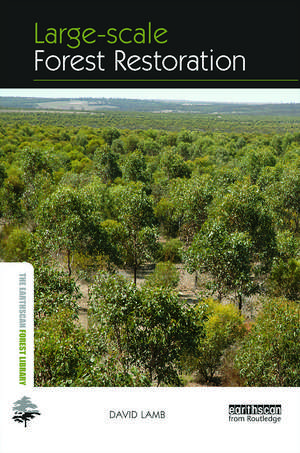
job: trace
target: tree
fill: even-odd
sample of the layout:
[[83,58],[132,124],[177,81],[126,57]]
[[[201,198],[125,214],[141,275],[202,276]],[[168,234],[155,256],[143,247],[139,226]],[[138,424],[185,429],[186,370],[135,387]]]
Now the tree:
[[82,295],[81,294],[78,287],[73,279],[67,276],[64,272],[57,270],[52,266],[46,265],[39,260],[36,264],[35,268],[34,289],[35,298],[34,309],[35,325],[37,326],[40,320],[57,312],[61,309],[68,309],[72,314],[71,319],[78,319],[79,304],[78,303]]
[[118,138],[118,139],[113,140],[111,147],[112,152],[114,152],[116,154],[124,154],[124,143],[122,139]]
[[49,173],[43,172],[32,173],[28,172],[24,174],[25,182],[25,189],[23,194],[21,203],[23,208],[26,220],[32,230],[36,229],[36,218],[39,205],[44,201],[46,197],[50,195],[54,188],[53,183],[52,177]]
[[277,204],[277,211],[287,222],[291,230],[297,233],[299,231],[300,221],[300,180],[299,163],[298,166],[296,165],[286,168],[281,181],[278,193],[276,194]]
[[3,240],[3,251],[2,255],[5,261],[29,261],[31,254],[31,233],[19,227],[11,228],[7,228],[9,234],[8,237]]
[[93,360],[88,369],[84,369],[77,378],[74,384],[75,386],[92,387],[147,387],[151,385],[149,379],[139,367],[133,365],[128,367],[124,370],[120,364],[117,355],[112,354],[108,356],[92,357]]
[[93,212],[96,212],[101,218],[103,216],[104,219],[109,218],[114,218],[115,206],[116,197],[114,196],[113,189],[119,186],[110,186],[104,183],[96,175],[89,182],[88,184],[83,186],[80,192],[86,203],[90,204],[93,209]]
[[119,167],[117,160],[117,156],[111,149],[109,145],[103,145],[99,148],[97,148],[94,154],[94,167],[95,165],[97,175],[99,176],[104,183],[108,183],[112,182],[115,178],[120,177],[122,174]]
[[268,149],[252,149],[247,152],[242,160],[241,165],[243,171],[250,176],[252,184],[256,184],[257,181],[262,170],[266,167],[271,167],[275,166],[276,162],[276,158],[272,150]]
[[115,276],[102,272],[96,276],[95,283],[91,289],[89,297],[89,303],[92,315],[92,322],[98,323],[98,328],[101,333],[102,338],[107,346],[107,352],[112,353],[115,349],[118,354],[118,359],[122,365],[124,371],[126,371],[128,364],[128,353],[129,331],[135,323],[140,304],[140,295],[136,286],[121,276]]
[[101,132],[102,136],[107,144],[110,146],[111,146],[113,141],[118,139],[120,136],[121,135],[119,130],[117,128],[113,127],[107,127],[109,128],[104,128]]
[[228,188],[228,193],[221,200],[216,198],[215,205],[210,214],[211,218],[218,218],[221,223],[223,223],[229,233],[240,232],[248,234],[251,241],[251,261],[256,264],[256,269],[262,273],[269,271],[274,257],[276,253],[276,236],[273,217],[264,197],[258,186],[251,185],[247,180],[242,182],[239,181]]
[[1,192],[2,215],[5,221],[11,220],[20,221],[24,215],[24,211],[22,205],[22,197],[24,193],[25,187],[24,181],[22,179],[18,174],[12,174],[5,179]]
[[236,353],[235,363],[245,384],[249,386],[284,386],[295,387],[300,385],[300,364],[299,360],[300,350],[300,340],[299,305],[286,300],[285,299],[265,299],[263,309],[257,318],[249,333],[246,336],[241,346]]
[[26,182],[31,182],[37,174],[43,172],[50,171],[49,163],[47,158],[47,154],[41,149],[35,148],[29,147],[31,148],[25,148],[22,153],[22,165],[24,173],[24,178]]
[[124,165],[124,170],[123,175],[126,180],[137,182],[138,181],[146,182],[147,178],[146,168],[146,163],[145,158],[141,152],[136,150],[132,153],[127,155]]
[[177,136],[177,143],[183,142],[186,143],[192,143],[193,139],[192,132],[186,129],[181,129]]
[[178,232],[179,226],[178,216],[175,213],[175,205],[173,201],[163,196],[155,206],[154,209],[156,217],[160,224],[163,233],[169,236],[176,236]]
[[88,139],[84,131],[83,130],[79,130],[74,139],[75,140],[73,140],[76,145],[84,149],[87,145],[88,143]]
[[160,146],[158,142],[152,138],[146,138],[146,139],[139,142],[138,147],[143,153],[144,155],[149,156],[154,156],[158,154],[160,150]]
[[126,186],[120,194],[119,221],[123,224],[125,233],[124,237],[124,241],[122,245],[124,256],[124,260],[127,265],[133,268],[134,276],[134,283],[136,283],[137,277],[137,270],[142,263],[153,258],[157,250],[157,232],[154,223],[155,221],[152,202],[150,198],[146,193],[145,187],[139,183]]
[[256,288],[252,278],[251,255],[252,244],[248,234],[240,232],[228,232],[223,223],[215,222],[211,224],[206,222],[198,235],[196,235],[186,255],[186,262],[190,272],[197,270],[209,272],[213,279],[211,287],[213,292],[217,292],[219,300],[229,291],[234,291],[240,310],[242,309],[242,296],[251,294]]
[[124,253],[124,249],[123,247],[126,241],[127,237],[125,228],[122,223],[112,219],[107,219],[101,222],[101,226],[107,234],[108,241],[110,245],[110,250],[109,257],[111,262],[113,262],[108,265],[116,264],[114,265],[122,265],[125,258]]
[[188,165],[184,160],[181,155],[171,148],[167,148],[162,152],[160,162],[161,166],[169,180],[176,178],[185,178],[183,177],[189,178],[191,174],[191,171]]
[[30,398],[25,396],[19,400],[17,400],[14,404],[13,408],[14,412],[13,420],[19,423],[24,423],[24,427],[26,428],[27,426],[27,422],[30,420],[34,419],[36,415],[41,415],[39,411],[37,409],[37,405],[31,402]]
[[106,343],[107,353],[121,363],[125,374],[133,366],[137,367],[150,383],[173,385],[179,385],[180,360],[185,351],[191,352],[198,340],[201,330],[201,326],[196,324],[193,309],[180,302],[179,297],[167,289],[159,288],[144,288],[140,290],[132,283],[119,276],[112,276],[101,273],[98,278],[90,293],[90,305],[94,321],[99,325],[102,341]]
[[35,385],[40,386],[71,386],[81,374],[83,370],[90,369],[92,355],[89,348],[85,331],[79,325],[74,322],[73,316],[73,312],[65,308],[63,308],[58,311],[41,319],[35,331],[34,339],[35,345],[35,356],[34,367]]
[[129,346],[130,352],[134,360],[141,364],[147,371],[151,382],[155,382],[158,386],[162,384],[173,385],[180,385],[180,381],[179,374],[181,370],[181,360],[184,354],[193,352],[199,340],[203,327],[201,324],[197,324],[194,309],[190,307],[180,301],[178,296],[168,289],[160,288],[148,288],[144,287],[141,292],[141,304],[136,322],[136,326],[132,340]]
[[135,151],[138,147],[139,143],[139,138],[137,134],[135,133],[130,133],[125,137],[124,142],[124,147],[127,152],[127,153],[131,153]]
[[65,252],[67,256],[68,275],[71,276],[72,270],[71,266],[72,262],[72,254],[76,251],[84,251],[90,254],[98,252],[109,253],[109,245],[107,242],[107,236],[104,230],[101,226],[101,220],[96,212],[95,214],[92,203],[78,191],[68,188],[62,188],[50,195],[43,203],[39,212],[38,227],[44,237],[45,243],[49,245],[52,249]]
[[276,256],[274,259],[267,281],[267,288],[270,294],[277,297],[282,296],[295,301],[300,299],[300,262],[298,258],[299,251],[299,247],[296,235],[295,235],[290,231],[285,230],[281,231],[278,231],[276,236],[277,250]]
[[0,189],[3,186],[4,182],[7,177],[7,174],[5,166],[1,163],[0,164]]
[[194,236],[200,229],[207,218],[209,206],[213,198],[213,188],[209,178],[205,176],[201,177],[193,177],[187,180],[177,179],[172,185],[170,191],[170,198],[174,208],[174,219],[178,219],[177,220],[181,235],[189,245]]
[[275,261],[271,270],[270,275],[268,281],[268,288],[271,294],[275,296],[281,296],[285,297],[290,300],[296,301],[300,299],[300,261],[293,258],[291,258],[287,261],[280,259]]
[[196,308],[200,321],[204,320],[203,338],[199,344],[194,359],[194,368],[199,374],[202,381],[206,383],[212,383],[215,379],[216,372],[220,366],[222,357],[227,349],[241,339],[245,333],[245,327],[243,318],[238,310],[231,304],[223,305],[210,299],[199,303]]

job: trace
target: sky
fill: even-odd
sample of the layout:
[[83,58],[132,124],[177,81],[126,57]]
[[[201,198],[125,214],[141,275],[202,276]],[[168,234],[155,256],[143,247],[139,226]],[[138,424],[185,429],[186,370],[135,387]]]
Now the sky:
[[46,97],[65,97],[72,98],[83,97],[141,99],[182,100],[190,101],[209,102],[268,103],[300,103],[300,89],[257,89],[253,88],[249,89],[191,89],[187,88],[183,89],[141,89],[137,88],[129,89],[120,89],[116,88],[106,89],[97,89],[81,88],[75,89],[71,88],[49,89],[0,89],[0,96]]

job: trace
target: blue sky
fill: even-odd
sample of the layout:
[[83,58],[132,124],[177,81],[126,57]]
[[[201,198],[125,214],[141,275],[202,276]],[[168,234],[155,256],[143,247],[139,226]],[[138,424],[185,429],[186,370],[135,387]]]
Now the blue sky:
[[129,89],[120,89],[116,88],[108,89],[95,89],[81,88],[75,89],[71,88],[49,89],[39,89],[0,89],[0,96],[15,96],[38,97],[95,97],[120,98],[143,99],[154,99],[198,101],[205,102],[243,102],[266,103],[300,103],[300,89],[237,89],[173,89],[141,89],[137,88]]

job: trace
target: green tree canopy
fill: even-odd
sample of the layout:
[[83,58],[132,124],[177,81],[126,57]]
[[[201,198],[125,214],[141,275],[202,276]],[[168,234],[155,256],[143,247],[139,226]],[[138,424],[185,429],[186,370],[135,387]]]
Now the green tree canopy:
[[38,329],[35,332],[35,359],[34,363],[35,371],[35,385],[40,386],[71,386],[84,369],[90,366],[90,359],[89,350],[86,339],[86,335],[84,331],[80,326],[75,324],[71,313],[67,308],[61,309],[57,312],[40,320]]
[[128,154],[127,158],[125,160],[123,171],[123,177],[127,180],[136,182],[139,181],[146,182],[148,176],[146,171],[147,167],[145,158],[141,151],[136,150],[132,153]]
[[94,212],[92,204],[78,191],[68,188],[62,188],[51,194],[43,203],[40,208],[38,226],[44,238],[45,242],[54,250],[65,252],[67,256],[68,273],[71,275],[71,255],[76,251],[84,251],[90,254],[101,252],[109,254],[109,245],[107,241],[107,234],[101,226],[101,220],[98,215]]
[[35,297],[34,308],[34,314],[36,326],[45,316],[49,316],[57,312],[61,309],[67,309],[72,319],[77,319],[79,310],[79,301],[82,295],[81,294],[78,286],[73,279],[69,277],[62,271],[57,270],[50,266],[40,263],[35,267],[34,290]]
[[155,226],[155,220],[152,200],[146,193],[145,187],[139,183],[126,186],[120,193],[119,208],[118,217],[124,228],[123,244],[122,244],[124,260],[125,264],[132,267],[134,272],[134,282],[136,283],[138,267],[144,262],[152,259],[156,252],[158,247],[157,238],[158,235]]
[[300,364],[299,360],[300,350],[300,335],[299,312],[299,305],[280,299],[266,299],[264,305],[262,312],[259,314],[255,323],[246,337],[236,356],[236,364],[244,381],[247,386],[300,386]]
[[116,178],[122,175],[118,163],[117,159],[117,155],[112,151],[109,145],[103,145],[99,148],[97,148],[94,154],[94,164],[97,174],[105,184],[113,181]]
[[207,383],[215,382],[216,377],[216,373],[221,364],[221,360],[226,350],[239,341],[244,335],[246,330],[243,318],[237,308],[230,304],[224,305],[210,299],[198,303],[196,308],[199,318],[199,323],[204,321],[203,338],[199,343],[193,358],[193,366],[199,375],[201,381]]
[[251,256],[252,243],[248,234],[241,232],[229,232],[223,224],[219,222],[211,224],[207,223],[195,238],[186,255],[187,266],[190,271],[199,270],[209,272],[213,279],[211,287],[213,292],[217,292],[219,300],[230,291],[234,291],[240,310],[242,307],[242,296],[250,294],[256,288],[252,279]]
[[224,225],[229,233],[238,232],[242,232],[248,234],[251,240],[252,250],[252,261],[259,263],[262,271],[268,270],[276,253],[276,236],[274,222],[271,212],[258,186],[252,185],[247,182],[238,182],[229,187],[228,192],[220,203],[218,199],[215,209],[212,210],[211,217],[217,217]]
[[191,171],[188,165],[184,160],[180,154],[176,152],[176,150],[171,148],[167,148],[161,152],[161,156],[160,163],[161,167],[164,171],[168,179],[181,178],[185,177],[189,178],[191,174]]
[[118,357],[125,371],[130,366],[134,365],[143,370],[150,383],[173,385],[180,385],[179,373],[180,369],[180,360],[185,350],[191,352],[197,343],[201,329],[201,325],[197,324],[195,318],[193,310],[180,302],[178,296],[166,289],[160,288],[144,288],[140,290],[134,285],[119,276],[110,276],[106,274],[100,274],[90,294],[90,304],[94,320],[100,324],[101,334],[110,339],[118,352]]

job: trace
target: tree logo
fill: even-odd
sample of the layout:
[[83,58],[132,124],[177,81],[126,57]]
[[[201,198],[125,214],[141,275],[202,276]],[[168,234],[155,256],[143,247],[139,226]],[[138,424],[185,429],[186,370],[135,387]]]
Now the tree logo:
[[24,425],[25,429],[27,426],[27,422],[30,420],[34,419],[36,415],[41,415],[39,411],[37,410],[37,406],[33,403],[31,401],[29,397],[24,396],[24,397],[19,400],[15,401],[13,406],[14,416],[11,418],[16,422],[20,423],[24,423]]

